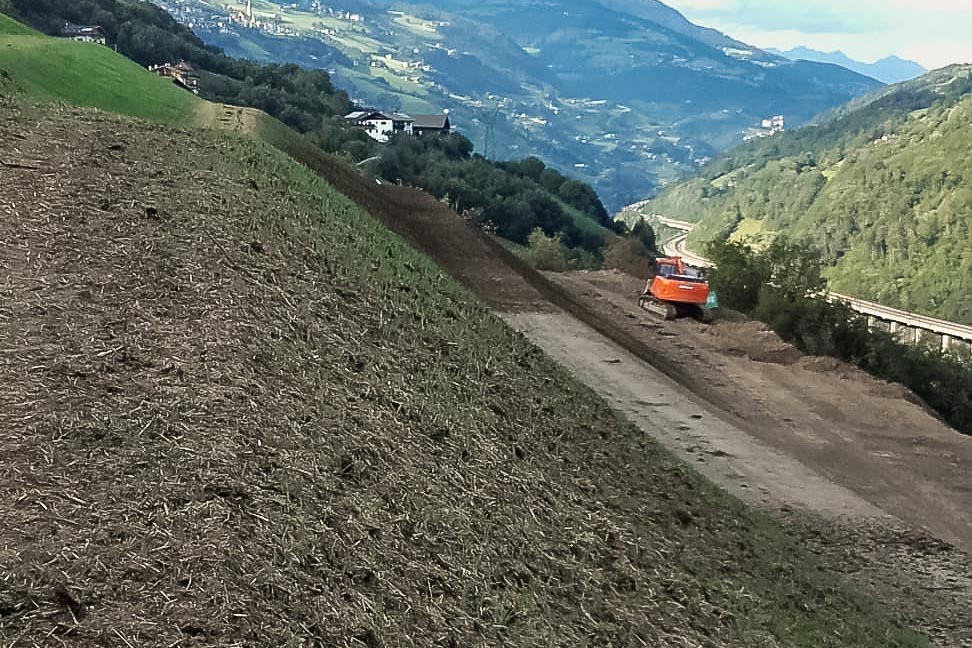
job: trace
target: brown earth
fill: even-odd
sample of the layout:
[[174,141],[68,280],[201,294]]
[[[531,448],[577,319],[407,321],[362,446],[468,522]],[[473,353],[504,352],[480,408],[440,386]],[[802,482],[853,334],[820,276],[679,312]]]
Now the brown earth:
[[[847,579],[889,605],[947,648],[972,646],[972,495],[969,472],[972,461],[972,440],[945,426],[905,387],[876,380],[854,367],[830,358],[805,357],[760,323],[728,313],[711,327],[691,321],[661,322],[636,306],[643,281],[615,271],[541,275],[442,205],[415,190],[385,187],[379,202],[357,176],[337,180],[340,188],[363,202],[393,230],[405,236],[471,290],[634,421],[744,501],[776,511],[777,517]],[[658,414],[669,404],[638,393],[631,399],[620,393],[627,377],[617,372],[626,362],[652,375],[641,380],[666,381],[668,399],[683,398],[682,408],[660,427]],[[712,433],[717,427],[732,432],[723,437]]]
[[689,391],[734,402],[732,422],[771,447],[779,449],[883,509],[967,550],[972,552],[972,496],[968,472],[972,462],[972,438],[958,434],[922,407],[920,400],[903,387],[871,378],[859,369],[830,358],[805,357],[761,323],[733,317],[704,326],[688,319],[664,323],[636,306],[641,282],[613,272],[547,275],[555,283],[573,293],[584,304],[644,342],[655,354],[691,368],[691,379],[682,383]]
[[[8,388],[0,397],[4,436],[0,437],[0,639],[18,645],[268,645],[272,637],[291,637],[292,645],[779,645],[769,634],[741,644],[728,639],[764,610],[735,617],[711,602],[739,594],[736,579],[817,594],[800,605],[829,610],[839,592],[803,588],[805,575],[786,572],[786,558],[743,543],[755,523],[741,507],[706,508],[705,485],[615,422],[599,401],[549,368],[549,362],[447,289],[418,293],[406,279],[422,262],[393,247],[371,250],[340,217],[318,222],[349,207],[286,177],[285,167],[259,166],[266,153],[235,140],[219,140],[85,112],[62,111],[0,120],[3,192],[0,374]],[[962,521],[924,533],[911,501],[929,487],[950,506],[954,473],[854,492],[892,461],[859,475],[868,453],[826,471],[810,460],[830,458],[761,437],[764,422],[784,432],[798,419],[797,393],[764,397],[743,375],[746,364],[795,368],[803,362],[771,339],[753,347],[744,323],[725,328],[724,359],[709,354],[693,324],[656,325],[624,310],[627,290],[608,274],[600,287],[570,275],[551,283],[431,198],[413,190],[375,184],[309,153],[303,160],[408,238],[615,404],[640,426],[746,500],[769,508],[826,563],[947,646],[969,645],[970,586],[967,556],[934,535],[964,536]],[[830,399],[847,390],[818,393],[807,419],[828,430],[846,424]],[[857,427],[868,415],[931,421],[916,405],[898,405],[845,417]],[[966,447],[922,430],[918,446],[927,452]],[[345,257],[372,269],[368,286],[351,277]],[[838,380],[842,371],[811,361],[806,373]],[[459,409],[477,414],[459,431]],[[876,433],[859,442],[884,448]]]

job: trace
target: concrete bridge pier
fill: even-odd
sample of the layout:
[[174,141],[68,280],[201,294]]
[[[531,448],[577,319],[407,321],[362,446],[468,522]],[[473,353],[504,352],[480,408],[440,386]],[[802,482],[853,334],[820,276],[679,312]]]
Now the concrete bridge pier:
[[910,330],[913,332],[913,344],[916,346],[920,344],[922,340],[923,336],[923,330],[917,327]]
[[889,332],[894,339],[902,343],[906,344],[910,343],[910,330],[906,325],[893,321],[889,321]]

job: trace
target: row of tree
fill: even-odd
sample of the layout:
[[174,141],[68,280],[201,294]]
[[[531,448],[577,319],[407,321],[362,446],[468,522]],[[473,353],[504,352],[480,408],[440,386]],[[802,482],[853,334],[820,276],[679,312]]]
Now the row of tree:
[[437,197],[447,201],[458,213],[466,215],[506,239],[521,244],[527,244],[531,232],[539,230],[548,237],[559,236],[566,247],[598,252],[604,245],[606,232],[624,233],[611,219],[596,193],[589,185],[566,177],[534,157],[516,162],[494,162],[473,153],[473,144],[462,135],[454,133],[446,136],[428,137],[397,136],[379,150],[380,159],[375,163],[378,173],[386,179],[422,187]]
[[888,332],[869,329],[866,319],[842,304],[829,302],[819,296],[827,287],[820,272],[819,251],[810,245],[778,238],[766,246],[754,246],[741,242],[716,241],[707,246],[706,254],[716,265],[710,276],[711,284],[718,294],[721,304],[741,311],[765,322],[783,338],[809,354],[835,357],[856,365],[875,376],[907,386],[961,433],[972,435],[972,357],[943,353],[938,345],[916,346],[903,344]]

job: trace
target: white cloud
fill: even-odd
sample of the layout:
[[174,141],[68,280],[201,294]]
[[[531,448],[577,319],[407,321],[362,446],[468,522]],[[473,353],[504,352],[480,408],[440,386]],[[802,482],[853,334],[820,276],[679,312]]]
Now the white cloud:
[[969,0],[890,0],[890,4],[895,8],[915,11],[948,14],[967,14],[972,10]]

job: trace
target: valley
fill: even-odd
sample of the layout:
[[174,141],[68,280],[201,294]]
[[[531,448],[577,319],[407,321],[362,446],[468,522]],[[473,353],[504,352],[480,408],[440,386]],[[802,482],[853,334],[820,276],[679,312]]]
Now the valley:
[[444,3],[433,9],[420,5],[355,2],[334,6],[304,1],[288,4],[255,0],[248,18],[246,2],[209,0],[158,0],[160,4],[210,42],[233,55],[261,60],[287,61],[327,69],[355,101],[381,109],[420,112],[452,111],[453,121],[487,157],[502,159],[537,155],[559,169],[595,185],[612,211],[688,174],[714,155],[740,140],[742,131],[771,115],[784,113],[793,126],[881,85],[873,80],[831,65],[787,61],[692,24],[660,3],[616,9],[593,0],[561,2],[533,9],[531,3]]
[[957,64],[862,98],[821,118],[816,125],[736,148],[705,167],[697,177],[671,187],[641,206],[642,212],[670,215],[698,223],[688,242],[698,250],[710,239],[783,236],[810,242],[819,249],[830,287],[836,292],[963,324],[972,324],[972,254],[968,178],[972,176],[964,153],[970,138],[969,120],[972,67]]

